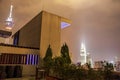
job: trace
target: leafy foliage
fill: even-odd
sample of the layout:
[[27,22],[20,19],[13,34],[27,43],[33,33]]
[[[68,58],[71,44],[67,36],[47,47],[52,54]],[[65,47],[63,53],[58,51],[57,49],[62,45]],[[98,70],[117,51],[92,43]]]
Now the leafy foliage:
[[42,59],[46,62],[52,59],[52,50],[50,46],[50,44],[47,49],[45,57]]
[[105,65],[103,65],[104,69],[104,79],[107,80],[113,80],[112,77],[113,79],[112,75],[113,65],[112,63],[105,62]]
[[61,57],[63,57],[64,58],[66,63],[70,64],[71,62],[71,60],[69,54],[69,49],[66,43],[61,47]]
[[51,50],[50,44],[47,49],[45,57],[43,59],[45,68],[46,68],[47,75],[49,75],[50,69],[52,67],[53,63],[52,54],[53,56],[52,52],[52,48]]
[[44,62],[44,66],[48,69],[45,70],[49,73],[47,74],[51,74],[52,76],[60,78],[62,80],[113,80],[111,76],[112,76],[113,65],[110,63],[106,63],[102,66],[105,68],[96,70],[95,71],[92,67],[91,69],[91,64],[87,63],[86,62],[86,67],[88,68],[82,68],[84,67],[79,64],[78,65],[74,64],[71,64],[71,60],[69,54],[69,49],[67,45],[68,44],[64,44],[61,48],[61,56],[52,58],[52,50],[49,44],[47,51],[46,50],[46,54],[44,58],[43,57]]

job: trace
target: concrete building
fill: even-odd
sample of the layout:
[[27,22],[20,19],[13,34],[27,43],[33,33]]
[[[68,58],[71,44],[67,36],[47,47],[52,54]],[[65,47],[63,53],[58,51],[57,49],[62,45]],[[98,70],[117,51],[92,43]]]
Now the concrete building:
[[[39,65],[41,65],[40,60],[40,59],[44,58],[45,55],[48,47],[50,44],[53,53],[53,57],[55,57],[60,56],[61,36],[61,30],[63,27],[67,27],[70,23],[69,24],[70,20],[67,19],[51,13],[45,12],[47,11],[42,11],[37,15],[21,29],[18,31],[12,36],[13,42],[10,46],[9,44],[9,40],[5,45],[5,43],[1,43],[0,46],[0,53],[1,53],[0,57],[1,63],[0,61],[1,66],[4,66],[7,70],[7,67],[16,67],[17,64],[23,68],[21,75],[23,76],[27,76],[34,75],[36,74],[36,67]],[[8,33],[2,32],[1,33],[1,37],[7,36],[8,37],[9,37]],[[14,69],[14,70],[9,72],[14,72],[15,68]],[[12,77],[14,76],[9,76]]]

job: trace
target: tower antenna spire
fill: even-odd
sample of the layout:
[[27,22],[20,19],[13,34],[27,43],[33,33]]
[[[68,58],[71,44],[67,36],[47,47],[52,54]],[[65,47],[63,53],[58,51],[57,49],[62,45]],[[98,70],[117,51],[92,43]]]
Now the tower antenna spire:
[[6,29],[11,30],[14,24],[13,17],[12,18],[13,9],[12,0],[11,2],[9,15],[5,21],[5,25]]

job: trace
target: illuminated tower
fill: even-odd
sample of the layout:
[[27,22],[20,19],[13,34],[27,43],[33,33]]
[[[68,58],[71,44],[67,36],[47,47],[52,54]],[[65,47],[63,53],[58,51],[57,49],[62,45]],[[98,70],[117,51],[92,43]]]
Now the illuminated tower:
[[14,24],[13,18],[12,17],[13,5],[11,5],[10,8],[10,12],[8,17],[5,21],[5,23],[6,29],[11,30]]
[[84,43],[81,43],[80,55],[81,65],[85,64],[87,61],[87,55],[86,48]]

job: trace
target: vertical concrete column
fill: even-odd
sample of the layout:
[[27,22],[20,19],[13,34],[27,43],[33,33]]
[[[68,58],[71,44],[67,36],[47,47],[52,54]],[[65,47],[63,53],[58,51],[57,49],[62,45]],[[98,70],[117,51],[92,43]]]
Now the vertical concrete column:
[[61,34],[60,36],[61,26],[60,28],[61,24],[60,25],[61,21],[61,17],[58,16],[44,11],[42,11],[42,18],[41,31],[40,46],[40,56],[43,58],[45,55],[47,49],[50,43],[52,49],[53,55],[54,56],[58,56],[60,51],[60,41],[61,39],[60,38]]

